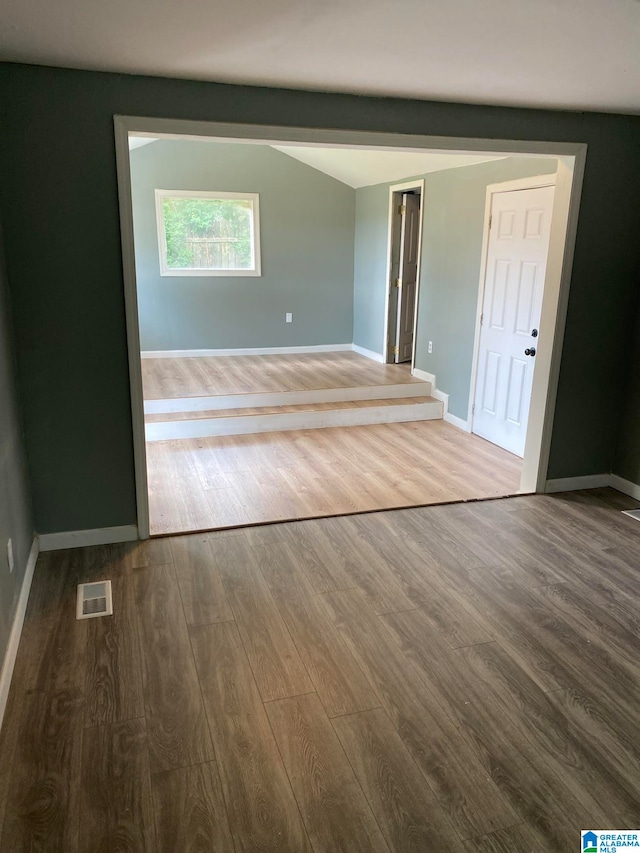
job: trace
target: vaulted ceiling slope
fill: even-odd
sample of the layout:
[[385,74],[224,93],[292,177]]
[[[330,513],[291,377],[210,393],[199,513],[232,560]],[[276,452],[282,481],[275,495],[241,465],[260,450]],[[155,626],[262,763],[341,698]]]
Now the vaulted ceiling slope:
[[39,0],[4,0],[0,33],[0,59],[58,66],[319,90],[479,103],[640,113],[640,0],[484,0],[401,0],[395,3],[383,0],[183,0],[179,3],[150,3],[146,0],[61,0],[44,4]]

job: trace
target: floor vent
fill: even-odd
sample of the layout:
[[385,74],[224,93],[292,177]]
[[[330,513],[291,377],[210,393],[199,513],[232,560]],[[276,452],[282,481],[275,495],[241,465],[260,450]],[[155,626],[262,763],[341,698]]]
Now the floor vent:
[[632,518],[636,520],[640,521],[640,509],[635,509],[637,510],[631,510],[623,511],[623,514],[627,515]]
[[77,590],[77,606],[76,619],[84,619],[113,614],[111,583],[110,580],[99,582],[79,584]]

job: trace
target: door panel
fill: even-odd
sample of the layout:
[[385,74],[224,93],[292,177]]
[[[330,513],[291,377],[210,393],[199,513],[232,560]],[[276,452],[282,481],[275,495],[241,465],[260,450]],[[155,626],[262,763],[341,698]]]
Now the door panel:
[[554,186],[492,194],[491,226],[489,235],[472,431],[522,457],[524,451],[535,360],[535,356],[525,356],[525,350],[535,349],[538,340],[531,332],[539,329],[554,193]]

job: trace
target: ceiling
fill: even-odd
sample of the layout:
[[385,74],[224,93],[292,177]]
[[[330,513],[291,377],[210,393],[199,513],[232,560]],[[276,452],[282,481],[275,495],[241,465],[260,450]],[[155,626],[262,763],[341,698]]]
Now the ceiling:
[[486,155],[447,154],[420,152],[402,152],[338,148],[308,147],[273,145],[272,147],[308,165],[325,173],[354,188],[363,187],[385,182],[391,182],[432,172],[484,162],[495,159],[500,159],[503,155],[493,157]]
[[177,3],[166,0],[55,0],[4,0],[0,31],[0,59],[59,66],[317,90],[400,96],[462,102],[549,107],[640,113],[640,0],[540,0],[525,2],[510,0],[403,0],[395,3],[384,0],[187,0]]
[[[481,163],[504,158],[504,154],[494,155],[482,154],[446,153],[421,151],[409,152],[347,147],[301,146],[286,144],[271,144],[269,146],[356,189],[381,183],[394,182],[432,172]],[[154,142],[163,141],[162,137],[139,136],[129,133],[129,150],[135,150]],[[191,138],[185,140],[190,144],[218,146],[228,144],[217,138],[195,140]],[[242,143],[248,145],[264,146],[264,143]]]

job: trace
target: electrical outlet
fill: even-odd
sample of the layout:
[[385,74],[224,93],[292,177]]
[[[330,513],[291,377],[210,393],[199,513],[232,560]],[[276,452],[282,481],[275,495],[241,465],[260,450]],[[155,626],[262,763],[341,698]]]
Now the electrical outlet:
[[433,345],[432,341],[429,341],[428,344],[428,353],[431,354],[433,350]]
[[287,312],[285,315],[285,319],[286,323],[292,323],[292,313]]
[[14,559],[13,550],[12,539],[8,539],[7,544],[7,556],[9,569],[10,573],[13,572],[14,566]]

